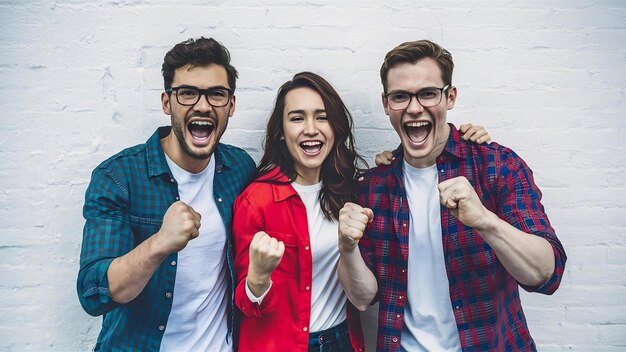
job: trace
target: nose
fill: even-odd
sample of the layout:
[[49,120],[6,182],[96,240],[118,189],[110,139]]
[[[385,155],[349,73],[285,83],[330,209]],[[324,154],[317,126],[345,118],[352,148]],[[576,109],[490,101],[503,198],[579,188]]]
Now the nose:
[[307,118],[305,122],[304,130],[304,134],[308,136],[313,136],[317,134],[318,130],[315,118]]
[[193,107],[194,110],[200,112],[207,112],[211,110],[211,108],[212,108],[207,99],[206,94],[201,94],[199,99],[198,101]]
[[412,95],[410,99],[409,104],[407,107],[406,111],[409,113],[419,113],[423,111],[424,109],[420,102],[419,101],[416,95]]

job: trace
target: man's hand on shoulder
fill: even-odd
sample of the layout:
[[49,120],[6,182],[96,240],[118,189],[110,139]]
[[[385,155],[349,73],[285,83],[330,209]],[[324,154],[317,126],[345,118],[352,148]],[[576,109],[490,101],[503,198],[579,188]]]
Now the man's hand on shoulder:
[[489,144],[491,141],[491,137],[483,126],[469,124],[464,124],[459,126],[459,132],[461,133],[461,137],[465,140],[468,140],[475,143],[480,144],[485,143]]

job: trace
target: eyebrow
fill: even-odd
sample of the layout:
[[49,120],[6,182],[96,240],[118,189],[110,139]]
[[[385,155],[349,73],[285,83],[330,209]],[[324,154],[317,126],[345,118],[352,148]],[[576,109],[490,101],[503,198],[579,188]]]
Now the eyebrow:
[[[296,110],[292,110],[288,112],[288,115],[293,114],[304,114],[305,112],[306,111],[302,109],[298,109]],[[324,109],[318,109],[314,110],[314,113],[326,113],[326,110]]]
[[[396,90],[392,90],[388,92],[388,94],[399,93],[410,93],[412,92],[405,90],[400,89]],[[435,89],[439,90],[440,88],[433,86],[429,87],[425,87],[420,89],[416,91],[416,93],[420,91],[431,89]]]
[[222,86],[212,86],[205,89],[202,89],[196,86],[184,84],[182,84],[177,87],[182,88],[192,88],[200,90],[206,90],[221,89],[230,90],[229,88]]

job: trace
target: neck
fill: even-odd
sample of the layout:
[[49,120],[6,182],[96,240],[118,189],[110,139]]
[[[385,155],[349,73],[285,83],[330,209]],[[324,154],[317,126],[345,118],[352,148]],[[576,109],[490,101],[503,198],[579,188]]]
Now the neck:
[[318,169],[317,171],[303,172],[296,170],[297,174],[295,181],[296,183],[307,186],[316,184],[320,182],[320,172]]
[[[414,158],[409,155],[405,149],[404,153],[404,158],[408,164],[416,168],[426,168],[436,164],[436,160],[438,156],[442,154],[445,148],[448,139],[451,132],[450,127],[447,123],[444,123],[442,127],[443,129],[441,132],[442,138],[439,139],[435,138],[435,141],[438,141],[429,154],[423,157],[419,158]],[[439,133],[439,131],[435,131],[435,133]]]
[[210,156],[205,159],[201,159],[193,158],[182,150],[178,141],[173,132],[172,132],[161,140],[161,145],[166,155],[178,166],[184,170],[191,173],[198,173],[204,170],[210,162]]

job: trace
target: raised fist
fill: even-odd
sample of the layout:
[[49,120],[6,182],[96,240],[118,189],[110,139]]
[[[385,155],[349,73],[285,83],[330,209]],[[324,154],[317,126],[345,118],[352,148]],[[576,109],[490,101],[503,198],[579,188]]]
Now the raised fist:
[[163,247],[168,253],[177,252],[183,249],[191,239],[198,237],[201,224],[201,215],[190,206],[181,201],[177,201],[169,207],[164,216],[162,226],[156,235]]
[[253,276],[258,280],[268,280],[272,273],[281,261],[285,251],[285,247],[284,243],[268,235],[266,232],[260,231],[255,234],[250,244],[249,251],[250,263],[248,276]]
[[356,204],[348,202],[344,206],[340,211],[339,216],[339,252],[348,252],[354,250],[357,246],[359,241],[362,237],[367,224],[373,220],[373,211],[368,208],[364,208]]

